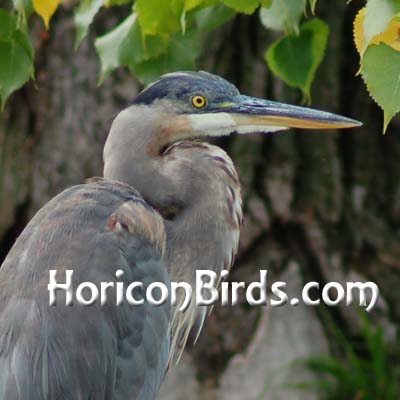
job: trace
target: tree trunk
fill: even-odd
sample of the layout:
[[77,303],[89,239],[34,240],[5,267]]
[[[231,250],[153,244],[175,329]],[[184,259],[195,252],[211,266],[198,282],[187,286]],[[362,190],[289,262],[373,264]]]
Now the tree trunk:
[[[363,128],[337,133],[305,133],[300,131],[242,138],[232,138],[219,142],[231,155],[239,171],[245,200],[245,220],[239,253],[230,279],[248,282],[259,278],[259,269],[267,269],[269,283],[279,280],[287,281],[289,293],[299,296],[302,286],[309,281],[327,282],[332,281],[372,280],[378,284],[381,296],[379,304],[370,315],[373,320],[384,325],[388,339],[394,339],[396,325],[400,318],[397,289],[400,284],[400,253],[399,238],[400,206],[400,142],[396,133],[400,128],[398,119],[393,122],[385,136],[381,135],[382,114],[368,96],[360,77],[356,77],[358,59],[352,41],[352,21],[359,5],[328,1],[319,3],[318,15],[330,25],[329,46],[313,86],[313,106],[362,120]],[[0,119],[0,256],[2,261],[15,239],[36,211],[58,192],[87,178],[101,174],[102,149],[111,119],[115,112],[137,93],[139,85],[126,71],[119,71],[98,88],[99,64],[93,48],[93,37],[85,41],[77,52],[73,51],[74,29],[70,9],[56,14],[48,37],[36,23],[37,80],[13,95]],[[241,296],[240,305],[233,307],[215,307],[196,346],[188,350],[181,363],[166,381],[161,399],[312,399],[312,394],[289,389],[287,385],[311,380],[310,373],[292,362],[302,357],[334,351],[335,343],[332,327],[339,327],[348,337],[358,333],[362,324],[357,307],[289,307],[249,307]],[[265,43],[274,39],[274,33],[264,31],[256,17],[239,17],[219,31],[220,42],[204,56],[199,66],[227,77],[246,94],[294,103],[300,100],[298,91],[289,89],[267,71],[263,56]],[[105,19],[111,27],[110,10],[106,10],[94,28],[104,33]]]

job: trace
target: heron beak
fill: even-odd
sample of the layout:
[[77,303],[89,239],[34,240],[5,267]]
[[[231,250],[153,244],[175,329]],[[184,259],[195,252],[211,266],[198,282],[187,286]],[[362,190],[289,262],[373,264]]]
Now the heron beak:
[[224,102],[210,107],[206,112],[189,114],[188,118],[190,125],[189,130],[192,136],[221,136],[228,135],[234,132],[240,134],[273,132],[291,128],[312,129],[339,129],[357,127],[362,125],[362,123],[352,119],[327,112],[260,99],[242,95],[239,95],[230,101]]
[[262,131],[272,131],[291,128],[312,129],[339,129],[357,127],[362,125],[361,122],[342,116],[322,111],[303,107],[296,106],[240,95],[231,103],[226,105],[224,112],[228,113],[234,120],[238,127],[237,132],[244,133]]

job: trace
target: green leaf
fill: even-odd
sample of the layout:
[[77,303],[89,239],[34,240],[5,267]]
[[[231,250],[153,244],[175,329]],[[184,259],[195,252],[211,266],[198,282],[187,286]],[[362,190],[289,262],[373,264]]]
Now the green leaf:
[[101,70],[100,83],[116,68],[120,66],[126,66],[131,67],[135,64],[153,57],[157,57],[162,53],[167,51],[168,41],[168,37],[162,36],[148,36],[143,40],[140,28],[138,23],[136,14],[132,14],[114,29],[106,34],[96,39],[95,44],[96,50],[100,58],[101,64]]
[[366,8],[364,24],[364,49],[368,46],[373,38],[386,30],[390,22],[394,17],[400,13],[400,0],[369,0],[367,3]]
[[103,36],[99,37],[95,40],[95,47],[101,62],[101,68],[100,83],[117,67],[121,66],[121,46],[127,41],[131,41],[132,37],[132,30],[137,18],[136,14],[132,14],[115,28]]
[[384,111],[384,133],[390,121],[400,110],[400,53],[384,43],[377,45],[370,45],[364,54],[362,62],[362,76],[367,86],[369,92],[371,96]]
[[185,0],[185,4],[184,7],[185,11],[189,11],[197,7],[202,3],[203,3],[203,0]]
[[[33,64],[34,58],[34,51],[28,35],[26,32],[20,29],[16,29],[13,33],[13,37],[14,41],[18,43],[18,45],[22,47],[25,51],[28,57],[32,64]],[[33,78],[33,73],[32,76]]]
[[104,5],[106,7],[116,6],[120,6],[126,4],[131,3],[131,0],[105,0]]
[[329,32],[329,28],[324,22],[317,18],[309,20],[301,25],[299,35],[290,34],[276,41],[267,51],[265,55],[269,68],[279,77],[289,85],[301,89],[306,99],[310,100],[310,94],[311,86],[315,73],[323,58],[327,42]]
[[0,39],[7,39],[11,38],[12,34],[12,32],[16,29],[17,25],[17,20],[15,16],[11,14],[0,8]]
[[310,4],[311,11],[313,15],[315,15],[315,11],[317,0],[309,0]]
[[269,8],[272,4],[273,0],[260,0],[260,5],[265,8]]
[[[33,48],[30,41],[29,37],[25,30],[25,24],[22,29],[19,26],[19,22],[17,18],[14,14],[10,14],[0,8],[0,40],[3,40],[5,42],[15,42],[25,50],[31,62],[33,63]],[[7,60],[4,60],[5,63]]]
[[143,35],[169,34],[180,31],[181,26],[181,18],[184,11],[184,0],[136,0],[135,5],[135,9],[138,15],[140,25]]
[[75,9],[74,16],[74,20],[76,27],[77,31],[75,43],[75,48],[78,48],[84,38],[87,34],[89,27],[98,11],[104,4],[104,0],[83,0]]
[[218,4],[222,4],[221,0],[185,0],[185,4],[184,7],[185,11],[189,11],[195,9],[199,10],[200,9],[214,6]]
[[222,0],[224,4],[233,9],[237,12],[247,14],[252,14],[259,7],[260,3],[260,1],[256,0]]
[[197,35],[193,32],[188,32],[184,35],[177,33],[171,39],[167,52],[156,58],[147,60],[137,64],[131,68],[134,74],[146,85],[165,73],[180,70],[189,70],[193,69],[194,62],[200,51],[200,44]]
[[18,21],[18,26],[22,25],[21,24],[21,23],[26,24],[27,20],[27,18],[34,12],[32,0],[13,0],[13,4],[18,13],[19,23]]
[[33,74],[33,49],[26,33],[18,28],[16,16],[8,13],[0,8],[0,89],[1,109],[3,109],[6,101],[10,94],[25,84]]
[[268,8],[260,8],[260,16],[262,24],[267,28],[280,31],[290,32],[295,31],[298,35],[299,29],[299,23],[304,13],[307,0],[273,0],[272,5]]
[[236,14],[234,10],[221,4],[220,4],[213,7],[209,7],[195,12],[194,17],[196,24],[196,29],[203,33],[211,31],[217,28],[217,27],[226,23],[233,18]]
[[139,24],[135,22],[128,36],[128,40],[124,41],[120,49],[121,53],[121,61],[122,65],[131,66],[137,63],[159,56],[167,51],[170,38],[167,36],[153,35],[143,38],[141,32]]

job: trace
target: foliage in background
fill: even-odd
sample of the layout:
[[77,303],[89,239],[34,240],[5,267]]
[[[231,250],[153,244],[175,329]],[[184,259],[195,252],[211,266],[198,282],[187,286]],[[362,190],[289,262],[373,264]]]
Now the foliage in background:
[[[74,19],[76,27],[76,48],[84,40],[95,17],[101,8],[132,3],[130,15],[118,23],[114,28],[95,39],[95,46],[101,62],[100,83],[118,67],[126,67],[144,83],[148,83],[164,73],[175,70],[192,69],[202,49],[208,34],[234,17],[237,13],[252,14],[258,11],[263,27],[281,32],[281,37],[269,46],[265,54],[265,59],[272,72],[288,84],[301,90],[305,99],[309,102],[312,83],[317,69],[323,59],[329,34],[328,26],[315,16],[317,0],[97,0],[79,0],[74,9]],[[384,111],[384,130],[396,113],[400,112],[400,0],[367,0],[365,8],[361,10],[354,22],[354,38],[360,57],[360,71],[370,94]],[[29,35],[29,17],[34,13],[40,15],[47,30],[55,12],[60,5],[59,0],[11,0],[8,9],[0,9],[0,95],[2,107],[10,94],[19,88],[33,76],[34,57]],[[306,15],[310,16],[304,21]]]
[[298,384],[291,387],[309,390],[317,390],[323,400],[394,400],[400,398],[400,369],[398,362],[400,358],[400,352],[385,341],[382,328],[373,329],[366,317],[362,334],[361,340],[352,342],[345,338],[337,329],[335,335],[340,346],[343,357],[326,356],[308,359],[304,362],[307,368],[322,379],[315,382]]
[[384,130],[386,130],[387,126],[396,113],[400,112],[400,0],[368,0],[366,7],[362,8],[355,19],[354,24],[354,38],[357,50],[360,55],[360,71],[370,94],[384,111]]

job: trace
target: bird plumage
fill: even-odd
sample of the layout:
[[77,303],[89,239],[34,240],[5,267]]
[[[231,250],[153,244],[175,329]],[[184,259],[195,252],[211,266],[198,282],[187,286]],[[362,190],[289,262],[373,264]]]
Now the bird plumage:
[[[98,302],[88,308],[75,302],[72,306],[65,306],[65,293],[57,292],[57,304],[50,307],[47,287],[50,269],[56,269],[59,281],[64,282],[63,271],[72,268],[74,288],[81,282],[91,281],[99,286],[101,281],[144,282],[144,290],[152,282],[157,281],[170,285],[164,262],[165,234],[161,217],[144,202],[138,193],[126,185],[116,182],[100,182],[72,187],[53,199],[36,214],[16,243],[0,270],[0,400],[64,400],[154,399],[164,376],[170,345],[169,335],[170,303],[157,307],[146,302],[143,306],[131,306],[125,302],[118,307],[115,302],[115,289],[108,288],[108,302],[102,308]],[[116,279],[114,272],[119,269],[124,271],[123,277]]]
[[[210,269],[221,279],[221,270],[231,268],[238,246],[240,228],[242,224],[242,203],[240,185],[233,162],[225,152],[216,146],[194,140],[233,133],[270,132],[291,127],[326,129],[359,126],[357,121],[324,112],[282,104],[241,95],[235,86],[219,77],[205,72],[180,72],[166,75],[145,89],[114,117],[104,149],[104,180],[70,188],[53,199],[38,212],[20,236],[0,269],[0,400],[154,400],[168,367],[177,362],[188,340],[197,338],[207,313],[206,307],[197,307],[193,297],[186,311],[179,311],[182,297],[172,309],[169,301],[161,306],[155,306],[146,301],[142,306],[117,305],[65,306],[62,292],[57,292],[57,306],[50,306],[47,286],[51,269],[64,274],[67,268],[74,270],[74,286],[82,282],[143,282],[145,290],[152,282],[161,282],[169,287],[171,281],[190,283],[194,290],[196,269]],[[123,270],[123,276],[116,278],[115,271]],[[115,298],[115,289],[109,290]]]

